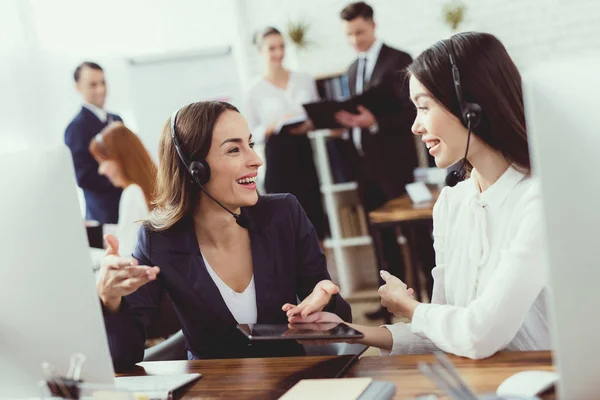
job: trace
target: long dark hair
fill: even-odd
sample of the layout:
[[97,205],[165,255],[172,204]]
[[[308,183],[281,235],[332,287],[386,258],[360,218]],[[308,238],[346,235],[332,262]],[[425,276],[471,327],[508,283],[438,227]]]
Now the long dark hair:
[[506,160],[525,173],[529,173],[531,169],[527,138],[521,79],[519,71],[503,45],[495,36],[485,33],[468,32],[457,34],[432,46],[419,55],[408,68],[408,73],[416,78],[444,107],[462,121],[460,108],[454,87],[448,50],[454,48],[454,59],[460,72],[463,102],[479,103],[483,110],[481,123],[473,132],[492,148],[502,153]]
[[[170,134],[170,117],[165,124],[160,139],[158,152],[159,164],[156,189],[155,208],[144,223],[147,228],[154,231],[162,231],[171,227],[183,217],[192,214],[199,198],[199,189],[193,182],[178,156]],[[213,130],[220,116],[227,111],[239,112],[237,108],[228,103],[216,101],[192,103],[180,109],[177,116],[175,129],[177,137],[181,145],[181,149],[188,161],[205,160],[211,147]]]

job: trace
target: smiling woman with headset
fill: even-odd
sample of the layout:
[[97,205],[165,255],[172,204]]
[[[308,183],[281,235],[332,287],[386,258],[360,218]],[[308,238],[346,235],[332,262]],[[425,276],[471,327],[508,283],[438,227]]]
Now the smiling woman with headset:
[[258,196],[255,181],[261,161],[255,152],[247,122],[233,105],[219,102],[199,102],[183,107],[174,113],[163,130],[159,147],[159,165],[155,207],[139,232],[137,245],[132,258],[118,257],[118,243],[114,237],[107,237],[109,248],[96,286],[104,310],[106,327],[114,366],[117,371],[128,370],[143,358],[145,330],[155,315],[164,291],[169,294],[182,325],[189,359],[303,355],[303,347],[295,342],[249,344],[236,328],[237,324],[266,324],[287,323],[286,311],[310,313],[324,309],[334,313],[346,322],[351,320],[350,306],[338,295],[339,288],[331,282],[315,230],[294,196],[287,194]]
[[[446,177],[449,187],[442,191],[433,211],[436,266],[433,271],[434,285],[431,304],[419,303],[411,297],[412,291],[400,280],[383,270],[382,277],[387,283],[380,288],[381,303],[397,316],[407,317],[412,321],[383,327],[355,327],[365,333],[364,343],[398,354],[428,352],[437,349],[471,358],[487,357],[500,350],[541,350],[550,348],[546,301],[548,294],[546,270],[542,250],[544,233],[541,217],[541,197],[535,180],[531,176],[520,74],[501,42],[488,33],[460,33],[427,49],[408,67],[411,98],[418,111],[412,130],[425,142],[438,167],[446,168],[462,159],[460,169]],[[291,322],[336,322],[339,318],[325,311],[303,318],[289,315]]]

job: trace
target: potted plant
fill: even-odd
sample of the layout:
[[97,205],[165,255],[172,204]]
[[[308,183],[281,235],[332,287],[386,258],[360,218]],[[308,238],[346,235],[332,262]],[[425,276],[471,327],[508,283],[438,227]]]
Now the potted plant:
[[290,57],[289,61],[290,65],[293,69],[300,69],[309,70],[307,63],[306,54],[308,48],[310,48],[313,43],[308,39],[309,23],[304,20],[300,20],[296,22],[291,21],[287,23],[286,32],[291,44],[289,53]]
[[464,20],[466,10],[466,6],[462,1],[458,0],[453,0],[448,2],[443,6],[442,15],[445,23],[451,28],[453,32],[457,31],[458,27]]
[[309,25],[307,21],[302,20],[297,22],[289,21],[287,27],[287,34],[293,44],[299,49],[305,50],[310,44],[310,43],[307,37],[307,33],[309,29]]

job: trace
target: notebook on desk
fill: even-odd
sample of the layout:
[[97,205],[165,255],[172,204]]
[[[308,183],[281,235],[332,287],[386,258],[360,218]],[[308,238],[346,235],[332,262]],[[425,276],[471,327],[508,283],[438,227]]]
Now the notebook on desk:
[[394,397],[396,390],[395,386],[392,382],[375,381],[371,378],[346,378],[342,379],[310,379],[300,381],[281,397],[280,400],[293,400],[316,399],[326,398],[329,400],[390,400]]
[[186,374],[166,375],[131,376],[117,377],[115,380],[116,388],[123,391],[147,394],[148,398],[157,399],[167,399],[172,398],[173,392],[192,382],[201,378],[201,374],[195,373],[190,373]]

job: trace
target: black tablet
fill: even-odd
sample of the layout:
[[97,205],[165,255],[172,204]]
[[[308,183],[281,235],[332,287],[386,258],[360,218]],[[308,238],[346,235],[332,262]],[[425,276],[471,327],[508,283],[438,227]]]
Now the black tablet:
[[339,341],[342,339],[353,340],[363,338],[364,334],[352,328],[344,323],[310,323],[308,324],[270,324],[238,325],[237,327],[249,340],[256,341],[281,340],[332,340]]

